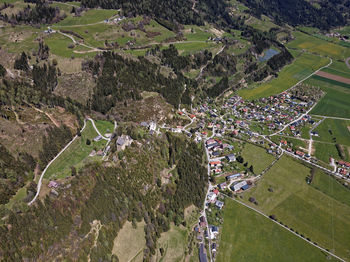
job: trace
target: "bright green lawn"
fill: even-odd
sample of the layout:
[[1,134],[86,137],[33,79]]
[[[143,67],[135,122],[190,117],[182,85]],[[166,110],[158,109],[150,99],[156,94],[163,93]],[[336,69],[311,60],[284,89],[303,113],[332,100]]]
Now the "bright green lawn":
[[255,99],[269,96],[271,95],[280,93],[296,84],[299,81],[303,79],[321,67],[326,65],[329,63],[329,59],[321,57],[307,53],[303,53],[296,57],[293,63],[284,67],[280,72],[278,77],[270,81],[252,89],[242,89],[237,93],[245,99]]
[[[350,146],[350,121],[341,120],[335,119],[326,119],[314,130],[319,133],[319,137],[314,137],[314,140],[322,141],[341,144],[344,145]],[[336,138],[336,141],[333,141],[333,138]]]
[[[321,246],[333,251],[342,258],[350,260],[350,207],[342,203],[330,196],[319,191],[306,183],[306,178],[310,173],[310,169],[303,165],[288,157],[284,156],[267,172],[257,186],[253,188],[244,195],[244,200],[248,203],[248,198],[252,196],[258,201],[258,206],[254,206],[269,215],[274,214],[277,218],[277,220],[282,222],[317,243]],[[273,192],[267,191],[271,187]],[[338,190],[335,186],[334,190]]]
[[[90,121],[87,121],[85,129],[82,133],[81,137],[77,138],[64,152],[52,163],[45,174],[45,178],[63,178],[67,176],[71,175],[71,167],[74,166],[78,169],[82,167],[85,162],[90,158],[89,155],[93,149],[99,150],[103,148],[106,144],[106,140],[102,140],[98,142],[94,142],[92,139],[98,135],[94,129]],[[91,145],[86,145],[86,139],[91,139]],[[90,159],[98,159],[100,158],[96,156]]]
[[114,129],[114,123],[107,121],[97,120],[95,121],[94,121],[97,128],[102,135],[103,135],[108,132],[108,133],[112,133]]
[[253,164],[254,172],[255,174],[259,174],[265,169],[273,162],[275,158],[270,154],[267,153],[265,149],[256,146],[249,143],[246,143],[242,152],[242,157],[244,158],[244,162],[248,162],[248,167]]
[[245,262],[276,262],[274,261],[284,262],[291,261],[289,262],[301,261],[306,262],[337,261],[335,260],[327,260],[326,256],[318,249],[299,238],[265,217],[232,200],[227,199],[224,214],[224,224],[217,256],[217,262],[224,262],[236,261]]
[[297,39],[287,44],[287,47],[294,48],[302,50],[306,50],[310,52],[322,55],[331,57],[335,59],[339,59],[343,60],[350,56],[350,49],[318,38],[314,37],[298,31],[296,31],[293,33],[296,38]]

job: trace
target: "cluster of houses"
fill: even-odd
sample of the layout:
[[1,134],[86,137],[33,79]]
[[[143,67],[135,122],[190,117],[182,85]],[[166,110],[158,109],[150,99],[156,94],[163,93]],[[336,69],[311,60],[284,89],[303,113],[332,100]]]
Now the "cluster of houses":
[[345,177],[350,178],[350,163],[345,161],[340,160],[336,162],[337,166],[337,172],[341,175]]
[[258,101],[250,102],[242,99],[236,96],[232,100],[227,102],[227,106],[231,105],[232,111],[232,115],[237,118],[244,119],[247,120],[235,123],[244,128],[248,127],[247,126],[247,121],[254,121],[266,124],[269,130],[278,130],[282,128],[286,123],[290,122],[298,116],[307,111],[313,104],[311,101],[307,103],[294,98],[289,92],[284,92],[278,95],[272,96],[267,98],[263,98]]
[[327,37],[336,38],[342,41],[349,41],[349,37],[344,35],[342,35],[338,32],[332,32],[330,33],[326,33],[326,35]]

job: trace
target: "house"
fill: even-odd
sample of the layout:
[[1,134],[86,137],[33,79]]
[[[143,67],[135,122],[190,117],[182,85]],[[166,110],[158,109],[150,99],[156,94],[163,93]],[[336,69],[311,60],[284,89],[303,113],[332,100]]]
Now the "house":
[[157,126],[155,122],[150,122],[149,127],[150,131],[155,131],[156,130],[156,126]]
[[227,176],[226,175],[226,180],[230,180],[235,179],[240,177],[242,175],[239,173],[235,174],[234,174]]
[[230,162],[232,162],[236,160],[235,155],[234,154],[230,154],[226,156],[226,159]]
[[146,128],[149,126],[147,122],[142,122],[139,124],[143,127],[147,127]]
[[217,195],[219,194],[219,190],[218,189],[214,189],[213,192],[216,196]]
[[133,139],[132,139],[127,135],[122,135],[118,137],[116,142],[117,150],[117,151],[124,150],[126,146],[130,146],[133,141]]
[[96,156],[103,156],[103,151],[102,150],[98,150],[96,154],[98,155]]
[[48,185],[49,188],[58,188],[59,187],[59,183],[55,181],[50,181]]
[[102,137],[103,136],[100,135],[96,136],[93,140],[96,142],[100,141],[102,138]]
[[214,167],[221,166],[221,161],[219,160],[217,161],[212,161],[209,163],[211,167]]
[[217,195],[215,193],[211,192],[210,192],[207,197],[209,199],[207,200],[213,203],[215,202]]
[[243,187],[247,185],[247,182],[246,181],[242,181],[237,183],[235,183],[232,187],[231,185],[231,190],[236,191],[234,192],[241,190],[242,188]]
[[227,183],[225,182],[218,185],[218,187],[222,190],[226,189],[227,187]]
[[89,155],[91,157],[95,156],[96,155],[96,151],[94,150],[93,149]]
[[224,202],[220,201],[216,201],[215,206],[220,209],[222,209],[224,205]]
[[297,155],[301,157],[304,157],[305,154],[302,152],[297,150],[295,153]]

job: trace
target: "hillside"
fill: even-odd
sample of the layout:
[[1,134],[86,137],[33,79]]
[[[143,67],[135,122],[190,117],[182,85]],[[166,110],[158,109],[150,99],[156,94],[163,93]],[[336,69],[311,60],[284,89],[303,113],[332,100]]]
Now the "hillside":
[[349,2],[342,0],[285,0],[169,0],[83,0],[79,1],[15,0],[0,0],[0,261],[170,261],[257,261],[348,261],[349,255],[348,242],[350,162],[350,84]]

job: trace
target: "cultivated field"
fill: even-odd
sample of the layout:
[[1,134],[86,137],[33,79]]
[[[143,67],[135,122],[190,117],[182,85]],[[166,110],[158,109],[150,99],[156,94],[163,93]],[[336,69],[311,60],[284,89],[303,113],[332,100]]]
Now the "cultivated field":
[[350,88],[350,79],[345,77],[340,76],[335,74],[323,71],[320,71],[316,73],[316,75],[324,78],[332,80],[338,82],[346,84],[348,84]]
[[226,203],[224,217],[224,224],[219,245],[220,245],[217,256],[217,262],[223,262],[238,261],[247,262],[264,261],[268,262],[281,261],[287,262],[302,261],[318,262],[325,261],[337,261],[333,259],[328,260],[325,255],[315,247],[309,244],[276,224],[270,220],[230,199],[226,199]]
[[[288,157],[282,157],[263,177],[256,187],[249,191],[244,196],[244,200],[249,204],[248,197],[254,197],[258,203],[258,206],[251,204],[268,215],[275,215],[277,220],[315,242],[319,245],[330,250],[344,259],[350,259],[350,228],[350,207],[341,202],[329,195],[325,194],[306,183],[306,177],[310,175],[310,169],[303,165]],[[340,185],[334,183],[334,187],[330,189],[333,192],[337,191]]]
[[306,50],[312,53],[319,54],[325,56],[331,57],[337,59],[343,60],[350,56],[350,49],[330,42],[328,41],[317,38],[298,31],[296,31],[292,34],[297,38],[291,42],[287,44],[287,47],[302,50]]
[[259,174],[264,170],[273,162],[275,158],[270,154],[267,153],[265,149],[256,146],[249,143],[246,143],[242,152],[242,157],[244,158],[244,162],[248,162],[248,167],[253,164],[254,172],[255,174]]
[[255,99],[269,96],[271,95],[280,93],[296,84],[299,81],[303,79],[311,74],[315,71],[323,66],[327,65],[329,63],[329,59],[315,55],[307,53],[300,53],[295,59],[293,63],[284,67],[280,72],[278,77],[266,83],[260,85],[252,89],[242,89],[237,93],[245,99]]
[[329,116],[349,118],[350,114],[350,108],[349,104],[350,98],[350,88],[343,85],[346,85],[329,79],[322,78],[317,76],[313,76],[313,77],[304,82],[307,84],[315,86],[319,86],[322,90],[326,92],[326,95],[322,98],[311,112],[312,114]]

